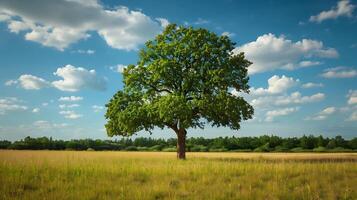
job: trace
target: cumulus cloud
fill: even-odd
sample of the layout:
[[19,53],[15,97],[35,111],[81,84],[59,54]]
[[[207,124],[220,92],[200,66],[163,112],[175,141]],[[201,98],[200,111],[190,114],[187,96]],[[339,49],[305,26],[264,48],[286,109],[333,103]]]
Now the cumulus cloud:
[[52,47],[62,51],[70,45],[80,40],[84,40],[90,37],[90,32],[96,32],[102,37],[109,46],[119,49],[131,50],[136,49],[139,45],[152,38],[161,31],[163,26],[167,25],[168,21],[163,18],[153,19],[139,11],[134,11],[130,10],[126,7],[121,7],[117,6],[112,9],[107,9],[100,3],[95,0],[88,1],[70,0],[49,0],[45,1],[39,0],[27,1],[21,2],[9,0],[2,0],[0,3],[0,19],[7,22],[9,30],[14,33],[25,32],[24,36],[26,40],[37,42],[45,46]]
[[73,108],[78,107],[81,105],[77,104],[60,104],[59,107],[60,109]]
[[37,113],[41,110],[38,108],[33,108],[32,112],[35,113]]
[[357,76],[357,70],[351,68],[345,67],[337,67],[333,68],[329,68],[325,70],[324,71],[321,75],[322,77],[327,78],[352,78]]
[[67,110],[65,111],[60,111],[59,114],[63,115],[65,118],[70,119],[77,119],[82,117],[84,115],[78,114],[74,111],[72,110]]
[[352,105],[357,104],[357,90],[349,90],[347,97],[348,99],[347,103],[350,105]]
[[95,53],[95,50],[88,49],[88,50],[79,49],[75,51],[72,51],[72,53],[86,54],[90,55]]
[[303,83],[302,88],[311,88],[321,87],[325,86],[321,83],[317,83],[309,82],[304,84]]
[[5,86],[10,86],[19,84],[18,83],[18,81],[16,80],[9,80],[5,82]]
[[103,110],[105,108],[103,106],[93,105],[92,108],[94,112],[99,112]]
[[319,65],[322,63],[318,61],[301,61],[299,64],[300,67],[307,67]]
[[197,20],[192,23],[196,25],[202,25],[211,23],[209,22],[211,21],[202,18],[198,18]]
[[28,109],[27,106],[24,106],[22,101],[14,97],[6,97],[4,98],[0,98],[0,115],[6,114],[7,112],[14,111],[23,111]]
[[291,108],[286,108],[274,110],[271,110],[266,113],[266,116],[265,121],[269,122],[274,121],[274,118],[281,116],[285,116],[297,111],[298,111],[299,108],[295,107],[289,107]]
[[106,89],[106,81],[103,77],[99,77],[94,69],[90,70],[80,67],[76,67],[71,65],[67,65],[59,68],[53,74],[57,76],[62,78],[62,80],[58,80],[51,82],[39,77],[32,75],[25,74],[20,76],[17,80],[9,80],[5,82],[5,86],[18,85],[24,89],[31,90],[38,90],[47,87],[54,87],[60,90],[65,91],[75,92],[81,89],[90,89],[102,91]]
[[313,95],[309,96],[302,96],[300,92],[295,92],[291,94],[291,95],[283,97],[280,97],[276,100],[275,104],[277,105],[281,105],[298,104],[302,104],[316,102],[323,100],[325,98],[325,94],[321,93],[317,93]]
[[335,107],[328,107],[324,109],[315,115],[314,116],[305,118],[305,120],[324,120],[329,116],[337,112],[337,108]]
[[349,0],[343,0],[338,2],[336,7],[334,7],[327,11],[323,11],[317,15],[313,16],[310,17],[309,21],[311,22],[315,22],[320,23],[323,21],[330,19],[336,19],[339,17],[352,17],[353,12],[356,6],[351,4]]
[[52,83],[53,86],[60,90],[73,92],[78,91],[83,88],[87,88],[97,90],[105,90],[106,88],[106,83],[105,79],[98,77],[95,70],[94,69],[90,70],[80,67],[77,68],[71,65],[67,65],[61,68],[58,68],[54,75],[58,76],[62,78],[62,80],[54,81]]
[[252,95],[260,95],[273,94],[277,94],[282,93],[286,91],[290,88],[297,84],[299,81],[298,79],[294,80],[292,77],[288,77],[284,75],[283,74],[280,78],[278,75],[275,75],[268,79],[268,88],[254,88],[254,87],[250,90]]
[[306,59],[317,58],[334,58],[338,57],[338,52],[332,48],[324,47],[323,43],[320,41],[308,39],[303,39],[300,41],[294,42],[285,38],[283,35],[278,37],[273,34],[269,33],[258,37],[257,40],[243,45],[236,48],[232,51],[235,53],[245,52],[246,58],[254,63],[248,68],[249,74],[254,74],[278,69],[291,70],[298,68],[311,66],[316,65],[321,63],[317,61],[306,60]]
[[51,85],[50,83],[42,78],[35,76],[27,74],[23,74],[25,75],[21,75],[17,80],[10,80],[5,82],[5,85],[8,86],[14,85],[18,85],[24,89],[29,90],[38,90],[43,88],[50,87]]
[[225,31],[227,32],[224,32],[221,34],[222,36],[233,37],[237,34],[229,32]]
[[252,99],[250,102],[254,107],[260,108],[264,108],[276,106],[284,106],[296,104],[301,104],[312,103],[321,101],[325,98],[325,94],[321,93],[317,93],[310,96],[304,96],[299,92],[295,92],[289,95],[271,96],[264,96]]
[[48,130],[52,129],[59,128],[67,127],[69,125],[65,123],[53,123],[43,120],[37,120],[39,121],[35,121],[33,124],[36,128],[41,129]]
[[121,64],[119,64],[115,66],[111,66],[110,69],[115,72],[122,73],[124,72],[124,69],[128,66]]
[[67,96],[65,97],[61,97],[57,100],[60,101],[67,101],[68,102],[79,101],[83,100],[83,97],[77,96]]
[[355,112],[352,112],[350,116],[347,120],[348,121],[357,121],[357,111],[353,111]]
[[170,23],[167,19],[163,18],[156,18],[156,20],[160,22],[161,26],[164,28],[170,24]]

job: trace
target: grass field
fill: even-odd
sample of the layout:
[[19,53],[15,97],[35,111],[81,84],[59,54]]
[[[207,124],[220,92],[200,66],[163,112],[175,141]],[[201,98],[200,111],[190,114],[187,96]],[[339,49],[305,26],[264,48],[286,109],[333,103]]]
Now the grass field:
[[349,153],[318,154],[314,153],[188,153],[186,161],[176,160],[175,153],[151,152],[96,152],[62,151],[5,151],[0,151],[0,199],[132,199],[274,199],[357,199],[357,154]]

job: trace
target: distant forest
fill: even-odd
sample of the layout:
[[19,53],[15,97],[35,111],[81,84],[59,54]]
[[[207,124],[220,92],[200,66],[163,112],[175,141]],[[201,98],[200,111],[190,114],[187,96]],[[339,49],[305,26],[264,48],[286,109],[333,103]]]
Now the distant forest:
[[[257,137],[221,137],[210,139],[201,137],[197,138],[188,138],[186,142],[187,151],[192,152],[205,152],[209,151],[216,152],[224,152],[228,151],[235,152],[299,152],[309,151],[320,152],[340,152],[357,151],[357,138],[347,140],[340,136],[329,138],[321,136],[317,136],[309,135],[309,136],[282,138],[282,137],[265,135]],[[62,140],[54,140],[51,138],[43,137],[35,138],[27,137],[21,140],[13,142],[4,140],[0,141],[0,149],[31,150],[85,150],[100,151],[104,150],[125,151],[176,151],[176,139],[157,139],[140,137],[135,139],[125,138],[114,140],[98,140],[88,139],[70,140],[66,141]]]

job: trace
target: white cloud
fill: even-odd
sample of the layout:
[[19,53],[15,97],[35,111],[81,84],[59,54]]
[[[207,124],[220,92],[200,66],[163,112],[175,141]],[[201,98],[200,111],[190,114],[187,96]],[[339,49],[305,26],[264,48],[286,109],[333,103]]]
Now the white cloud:
[[10,16],[6,14],[0,13],[0,22],[2,22],[10,20],[12,18]]
[[14,97],[7,97],[3,98],[0,98],[0,115],[6,114],[7,112],[12,111],[22,111],[27,110],[27,106],[22,105],[22,101]]
[[43,79],[32,75],[25,74],[20,76],[17,81],[21,87],[27,90],[38,90],[46,87],[50,87],[51,86],[50,83]]
[[323,100],[325,98],[325,94],[321,93],[317,93],[313,95],[309,96],[302,96],[300,92],[295,92],[290,95],[291,96],[280,97],[275,101],[275,105],[279,105],[298,104],[302,104],[316,102]]
[[79,101],[83,100],[83,97],[77,96],[67,96],[65,97],[61,97],[57,100],[60,101],[67,101],[71,102],[75,101]]
[[167,19],[163,18],[156,18],[156,20],[160,22],[161,26],[164,28],[170,24],[170,23]]
[[35,121],[33,124],[36,128],[48,130],[50,129],[59,128],[67,127],[69,125],[65,123],[53,123],[43,120],[37,120],[39,121]]
[[329,116],[337,112],[337,108],[335,107],[328,107],[324,109],[315,115],[314,116],[305,118],[305,120],[324,120]]
[[321,41],[306,39],[302,39],[301,41],[293,42],[287,39],[283,36],[276,37],[274,34],[269,33],[258,37],[257,40],[243,45],[234,49],[233,52],[236,53],[244,52],[248,60],[252,61],[253,63],[248,69],[249,74],[262,73],[260,72],[270,71],[278,69],[291,70],[298,68],[310,66],[319,64],[318,61],[305,60],[315,57],[316,58],[334,58],[338,57],[338,53],[335,49],[331,48],[326,48]]
[[59,107],[60,109],[73,108],[78,107],[81,105],[77,104],[60,104]]
[[336,112],[336,108],[334,107],[328,107],[326,108],[319,113],[321,115],[330,115]]
[[348,121],[357,121],[357,111],[353,111],[355,112],[352,112],[350,116],[347,120]]
[[202,18],[198,18],[195,22],[192,23],[196,25],[202,25],[211,23],[209,22],[211,21]]
[[93,105],[92,107],[94,112],[99,112],[103,110],[105,108],[103,106]]
[[125,65],[119,64],[115,66],[111,66],[110,69],[115,72],[122,73],[124,72],[124,69],[128,66]]
[[282,93],[286,91],[290,88],[294,86],[299,81],[298,79],[294,80],[292,77],[288,77],[284,75],[283,74],[280,78],[278,75],[275,75],[268,79],[268,88],[259,88],[255,89],[254,87],[252,88],[251,89],[251,94],[254,95],[260,95],[273,94],[277,94]]
[[270,122],[274,120],[274,118],[281,116],[285,116],[297,111],[298,111],[298,108],[296,107],[292,107],[290,108],[286,108],[274,110],[271,110],[266,113],[266,116],[265,121]]
[[343,67],[337,67],[333,68],[329,68],[325,70],[324,71],[321,75],[322,77],[327,78],[352,78],[357,76],[357,70],[351,68]]
[[67,65],[65,66],[57,69],[57,70],[54,74],[64,79],[62,80],[54,81],[52,82],[53,86],[60,90],[73,92],[78,91],[83,88],[87,88],[97,90],[105,90],[106,88],[106,83],[105,79],[98,77],[95,70],[94,69],[90,70],[88,70],[84,68],[79,67],[77,68],[71,65]]
[[319,65],[322,63],[318,61],[301,61],[299,64],[300,67],[307,67]]
[[47,81],[42,78],[31,75],[26,74],[21,76],[16,80],[10,80],[5,82],[5,85],[9,86],[14,85],[19,85],[23,88],[29,90],[38,90],[47,87],[54,87],[60,90],[65,91],[75,92],[81,89],[106,90],[106,79],[97,75],[94,69],[90,70],[80,67],[76,67],[71,65],[67,65],[59,68],[53,74],[62,78],[62,80],[58,80],[51,83]]
[[317,83],[309,82],[304,84],[303,83],[302,88],[310,88],[321,87],[325,86],[321,83]]
[[348,100],[347,102],[350,106],[351,105],[357,104],[357,90],[349,90],[349,92],[347,96]]
[[41,104],[43,105],[41,106],[45,106],[43,107],[50,105],[46,102],[45,102]]
[[19,84],[18,83],[18,81],[16,80],[9,80],[5,82],[5,86],[10,86]]
[[230,37],[230,38],[235,36],[237,34],[229,32],[228,32],[224,32],[220,35],[225,36]]
[[25,32],[24,36],[26,40],[37,42],[45,46],[53,47],[59,50],[63,50],[73,43],[86,39],[90,37],[90,32],[96,32],[102,37],[109,46],[119,49],[131,50],[136,49],[139,45],[152,38],[161,31],[163,26],[167,23],[162,17],[157,20],[152,19],[140,11],[131,11],[126,7],[121,7],[117,6],[111,9],[106,9],[100,2],[94,1],[62,0],[50,0],[44,1],[38,0],[19,2],[15,2],[11,0],[0,0],[1,21],[7,21],[9,30],[14,33]]
[[342,0],[337,3],[337,7],[334,7],[327,11],[323,11],[317,15],[313,16],[310,17],[309,21],[311,22],[315,22],[320,23],[323,21],[330,19],[335,19],[342,16],[348,17],[352,17],[352,14],[356,6],[351,4],[349,0]]
[[39,108],[35,108],[31,111],[34,113],[37,113],[41,110]]
[[86,54],[90,55],[95,53],[95,50],[90,50],[92,49],[85,50],[79,49],[75,51],[72,51],[73,53]]
[[271,96],[264,96],[252,99],[250,102],[253,107],[258,108],[267,108],[277,106],[283,106],[297,104],[301,104],[312,103],[321,101],[325,98],[325,94],[321,93],[317,93],[313,95],[309,96],[302,96],[300,92],[295,92],[289,95]]
[[59,114],[63,115],[65,118],[70,119],[77,119],[82,117],[84,115],[78,114],[74,111],[72,110],[68,110],[66,111],[60,111]]

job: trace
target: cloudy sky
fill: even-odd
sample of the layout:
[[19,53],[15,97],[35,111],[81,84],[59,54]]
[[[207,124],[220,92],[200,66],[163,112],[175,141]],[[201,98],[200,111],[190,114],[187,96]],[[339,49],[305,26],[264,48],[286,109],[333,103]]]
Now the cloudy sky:
[[[144,42],[158,34],[169,23],[206,28],[220,35],[227,35],[237,43],[235,52],[245,52],[247,58],[254,63],[249,69],[251,94],[245,96],[255,108],[255,118],[243,123],[239,132],[223,128],[212,128],[208,125],[205,130],[189,130],[189,136],[240,136],[270,134],[285,136],[299,136],[305,134],[322,134],[326,136],[334,136],[339,134],[349,139],[357,134],[357,1],[308,0],[304,1],[233,1],[229,0],[213,1],[174,1],[170,0],[144,1],[129,0],[124,1],[68,0],[33,0],[29,1],[11,0],[0,0],[0,139],[14,140],[29,136],[50,136],[61,139],[82,138],[107,138],[104,128],[105,104],[115,92],[123,88],[121,71],[127,64],[136,64],[138,50],[142,47]],[[153,137],[175,137],[171,130],[154,130]],[[138,136],[149,136],[144,132],[140,132]]]

